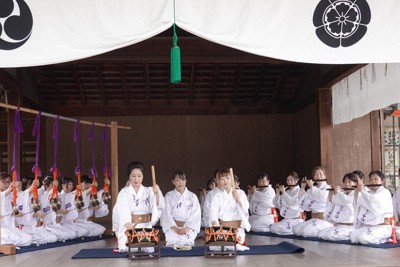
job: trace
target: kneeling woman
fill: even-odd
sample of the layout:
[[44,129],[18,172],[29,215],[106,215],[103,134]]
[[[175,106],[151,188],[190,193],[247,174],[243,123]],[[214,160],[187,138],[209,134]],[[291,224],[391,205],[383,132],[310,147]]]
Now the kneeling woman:
[[288,176],[286,180],[288,186],[287,190],[284,185],[279,186],[276,190],[276,195],[274,199],[274,204],[280,211],[280,215],[284,218],[282,221],[272,224],[270,228],[272,233],[280,235],[293,235],[293,226],[305,221],[302,217],[303,212],[299,206],[299,200],[300,186],[298,185],[299,177],[297,173],[293,171]]
[[123,252],[127,251],[126,243],[127,239],[125,231],[133,228],[136,223],[138,224],[134,228],[151,228],[156,224],[160,217],[164,204],[164,199],[159,187],[156,183],[153,187],[145,187],[142,185],[144,170],[144,165],[140,162],[133,162],[128,165],[127,172],[131,186],[124,187],[119,193],[114,209],[117,215],[113,219],[118,221],[116,222],[112,222],[118,224],[118,229],[116,233],[117,234],[119,251]]
[[[251,227],[246,215],[249,207],[249,204],[246,196],[238,193],[238,191],[232,185],[232,180],[233,178],[228,170],[222,170],[219,178],[222,185],[223,189],[214,195],[212,201],[212,205],[210,211],[210,220],[213,226],[233,227],[238,228],[237,239],[237,250],[247,250],[249,247],[244,246],[245,238],[245,234],[244,230],[249,231]],[[220,248],[216,247],[217,248],[209,248],[218,250]]]
[[321,239],[333,241],[350,240],[350,234],[354,229],[353,223],[354,221],[354,205],[355,201],[354,188],[357,184],[358,180],[358,176],[352,173],[347,173],[342,180],[342,188],[335,186],[333,190],[329,194],[329,201],[327,209],[324,215],[326,220],[334,224],[334,226],[321,231],[320,230],[319,236]]
[[165,195],[165,208],[162,213],[161,220],[161,225],[165,234],[166,242],[167,246],[194,246],[194,241],[200,231],[201,213],[200,205],[196,195],[188,190],[186,186],[186,176],[182,171],[178,170],[174,173],[172,182],[176,188]]
[[[302,223],[298,224],[293,227],[293,232],[295,235],[307,237],[317,237],[320,231],[333,226],[333,224],[325,220],[324,219],[324,213],[326,209],[327,205],[328,198],[330,186],[326,183],[327,179],[326,180],[325,170],[321,167],[315,167],[312,172],[313,180],[306,180],[306,183],[302,183],[301,187],[300,196],[301,199],[300,204],[300,208],[306,211],[311,211],[311,219]],[[305,184],[310,188],[305,192]],[[315,181],[316,185],[313,185]]]

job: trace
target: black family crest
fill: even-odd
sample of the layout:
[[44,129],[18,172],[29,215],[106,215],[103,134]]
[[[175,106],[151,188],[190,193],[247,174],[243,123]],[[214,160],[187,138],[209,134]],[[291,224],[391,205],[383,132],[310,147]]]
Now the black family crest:
[[371,20],[371,10],[366,0],[321,0],[318,4],[314,12],[313,19],[313,23],[316,28],[316,34],[323,43],[334,48],[351,46],[355,44],[363,38],[367,31],[367,26]]
[[28,6],[24,0],[0,0],[0,50],[12,50],[17,48],[23,45],[30,38],[32,31],[33,23],[33,19],[32,14]]

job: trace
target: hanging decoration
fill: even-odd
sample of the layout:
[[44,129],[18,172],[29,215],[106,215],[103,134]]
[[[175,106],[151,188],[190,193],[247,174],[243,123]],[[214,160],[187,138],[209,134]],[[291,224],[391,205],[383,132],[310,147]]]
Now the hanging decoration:
[[54,123],[53,130],[54,150],[54,162],[53,166],[50,170],[53,174],[53,179],[54,179],[52,192],[49,197],[51,206],[53,211],[56,212],[61,209],[61,204],[58,197],[57,183],[54,183],[58,180],[57,179],[60,174],[59,170],[57,166],[58,151],[59,131],[59,116],[57,116]]
[[90,201],[90,205],[95,208],[96,207],[98,207],[100,203],[98,199],[97,190],[97,182],[96,184],[97,176],[97,172],[95,167],[94,140],[94,124],[93,122],[90,128],[89,137],[89,139],[92,144],[92,165],[90,169],[90,175],[92,178],[91,192]]
[[38,192],[38,177],[42,176],[41,170],[39,166],[39,160],[40,138],[40,130],[41,116],[41,112],[39,112],[36,117],[34,127],[32,132],[32,136],[37,138],[36,139],[36,162],[32,170],[34,174],[33,190],[32,192],[33,196],[31,200],[31,204],[32,208],[35,213],[40,210],[40,206]]
[[14,181],[13,192],[12,207],[14,215],[18,215],[20,213],[17,204],[17,191],[15,183],[18,181],[20,181],[20,177],[18,171],[16,163],[17,162],[16,155],[17,146],[18,142],[19,134],[23,132],[23,128],[20,116],[20,112],[19,108],[18,108],[15,113],[14,118],[14,133],[13,154],[13,166],[11,167],[12,177],[13,183]]
[[177,46],[178,37],[176,33],[175,12],[175,0],[174,1],[173,5],[174,10],[174,14],[173,33],[173,47],[171,48],[171,52],[170,73],[170,79],[171,83],[177,83],[181,82],[181,66],[180,49],[178,45]]
[[82,194],[81,182],[80,161],[80,122],[78,119],[75,123],[74,136],[74,141],[76,145],[77,161],[77,166],[75,169],[75,174],[77,177],[78,182],[77,183],[75,201],[76,208],[79,210],[83,208],[84,206],[84,200]]
[[112,176],[111,171],[108,164],[108,129],[107,124],[103,129],[103,137],[102,135],[104,146],[104,165],[103,170],[104,178],[104,184],[102,197],[103,201],[105,204],[109,204],[111,201],[111,195],[109,191],[109,184],[105,180],[109,181],[109,177],[111,177]]

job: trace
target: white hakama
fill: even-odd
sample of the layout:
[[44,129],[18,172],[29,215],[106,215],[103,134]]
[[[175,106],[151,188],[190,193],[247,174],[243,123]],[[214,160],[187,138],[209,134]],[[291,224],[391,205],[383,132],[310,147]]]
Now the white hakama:
[[132,215],[142,215],[151,214],[151,221],[137,224],[135,228],[141,229],[144,228],[152,228],[158,221],[161,215],[161,213],[164,207],[164,198],[161,191],[159,193],[159,203],[157,207],[156,199],[152,187],[145,187],[141,185],[137,193],[136,193],[132,185],[124,188],[120,191],[114,208],[117,212],[118,230],[117,229],[118,247],[120,252],[124,252],[128,250],[126,245],[127,239],[125,232],[127,229],[125,224],[132,223]]
[[12,202],[12,192],[7,194],[7,196],[5,192],[0,192],[1,216],[1,244],[13,244],[16,246],[27,246],[31,245],[32,241],[32,237],[27,233],[15,227],[15,217],[13,213],[11,202]]
[[279,210],[281,215],[284,219],[278,222],[271,225],[270,229],[272,233],[280,235],[292,235],[293,233],[292,227],[305,221],[301,217],[303,212],[299,206],[299,195],[300,189],[299,185],[294,187],[290,188],[280,195],[276,195],[274,199],[274,204]]
[[[329,191],[327,190],[331,187],[325,182],[322,182],[320,185],[309,188],[300,201],[300,208],[306,211],[310,211],[315,214],[321,214],[325,212],[327,205]],[[323,219],[317,218],[313,218],[309,220],[299,224],[293,226],[293,232],[295,235],[307,237],[318,237],[319,232],[323,230],[333,226],[333,224]]]
[[390,191],[381,186],[376,190],[362,191],[358,199],[355,214],[355,224],[357,229],[353,231],[350,235],[351,242],[355,243],[370,244],[379,244],[388,242],[391,239],[392,229],[390,225],[384,225],[388,222],[389,218],[393,216],[393,205]]
[[[232,188],[228,193],[224,190],[218,192],[213,196],[212,203],[210,211],[210,221],[213,222],[213,221],[217,222],[219,227],[221,221],[236,221],[240,219],[241,223],[237,233],[237,243],[239,244],[239,248],[244,244],[245,240],[245,234],[244,230],[250,231],[251,227],[246,215],[249,205],[246,195],[240,194],[239,193],[240,201],[242,205],[241,207],[232,196]],[[221,248],[218,246],[211,246],[210,249],[214,250],[218,250]]]
[[272,212],[272,208],[274,208],[273,200],[275,196],[275,191],[270,185],[265,188],[258,189],[261,191],[255,191],[252,196],[250,202],[250,212],[251,214],[249,218],[249,222],[251,226],[252,231],[261,232],[270,232],[270,227],[274,222],[274,215]]
[[[165,208],[162,213],[160,221],[166,240],[166,246],[193,246],[195,239],[200,231],[201,214],[199,201],[196,195],[185,188],[184,192],[182,194],[175,190],[168,192],[165,197]],[[188,232],[182,235],[178,235],[175,231],[170,228],[175,226],[180,229],[188,227],[191,229]],[[183,226],[178,226],[176,222],[184,222]]]
[[319,238],[332,241],[350,240],[350,233],[355,229],[353,225],[354,219],[354,191],[352,191],[347,194],[343,192],[339,192],[335,193],[332,197],[332,202],[328,202],[327,208],[324,214],[324,219],[334,224],[334,226],[323,230],[319,233]]

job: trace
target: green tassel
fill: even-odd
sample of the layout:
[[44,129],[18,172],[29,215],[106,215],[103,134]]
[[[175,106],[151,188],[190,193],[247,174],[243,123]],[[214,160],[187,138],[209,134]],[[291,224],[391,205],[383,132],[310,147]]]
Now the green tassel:
[[181,65],[180,54],[180,50],[179,46],[176,46],[171,48],[171,59],[170,70],[171,74],[170,79],[171,83],[177,83],[181,82]]

